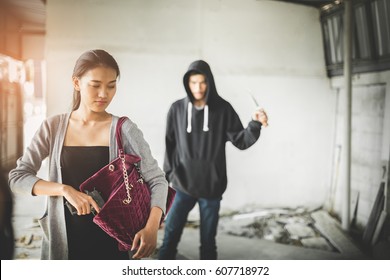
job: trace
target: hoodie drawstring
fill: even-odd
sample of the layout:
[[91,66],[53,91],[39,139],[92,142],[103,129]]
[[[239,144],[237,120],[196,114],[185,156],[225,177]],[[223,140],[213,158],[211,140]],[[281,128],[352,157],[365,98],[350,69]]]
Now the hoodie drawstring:
[[192,129],[191,120],[192,122],[192,108],[193,106],[191,102],[189,102],[188,105],[187,112],[188,110],[187,127],[187,132],[190,133],[191,133]]
[[[192,119],[192,109],[193,105],[190,101],[188,104],[187,111],[187,133],[191,133],[192,129],[192,123],[191,125]],[[208,125],[208,121],[209,109],[208,105],[205,105],[204,110],[204,116],[203,131],[207,132],[208,131],[209,131]]]
[[203,127],[203,131],[205,131],[205,132],[209,130],[208,126],[208,122],[209,108],[207,104],[206,104],[204,108],[204,118]]

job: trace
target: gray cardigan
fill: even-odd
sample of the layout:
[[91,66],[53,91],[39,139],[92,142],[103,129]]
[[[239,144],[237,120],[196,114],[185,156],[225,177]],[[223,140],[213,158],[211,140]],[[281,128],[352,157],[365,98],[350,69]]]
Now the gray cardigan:
[[[32,195],[32,189],[35,183],[40,179],[36,175],[41,166],[42,161],[48,157],[49,159],[49,181],[62,183],[61,172],[60,157],[70,114],[70,113],[52,116],[45,120],[40,127],[33,138],[31,143],[22,157],[18,159],[16,168],[10,171],[9,176],[9,183],[13,192]],[[126,153],[135,154],[141,157],[141,172],[151,188],[151,207],[157,206],[165,212],[168,182],[166,181],[164,172],[159,168],[157,162],[152,156],[148,143],[144,140],[142,132],[138,128],[131,120],[127,120],[122,127],[122,139],[124,147]],[[63,196],[48,196],[45,213],[39,221],[44,233],[41,258],[44,259],[68,259],[68,251],[64,207],[64,200]],[[114,160],[117,156],[117,147],[115,137],[115,129],[119,118],[113,115],[110,131],[110,142],[109,147],[110,161]]]

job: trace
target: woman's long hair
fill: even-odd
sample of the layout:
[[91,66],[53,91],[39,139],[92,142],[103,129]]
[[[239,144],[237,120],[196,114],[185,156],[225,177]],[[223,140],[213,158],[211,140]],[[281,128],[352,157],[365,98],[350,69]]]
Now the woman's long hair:
[[[119,67],[115,59],[109,53],[105,51],[100,49],[90,50],[85,52],[80,56],[76,62],[73,72],[73,77],[81,78],[86,72],[97,67],[101,67],[101,66],[114,69],[117,74],[117,79],[120,75]],[[73,96],[73,100],[72,111],[79,109],[81,99],[80,95],[80,91],[74,89]]]

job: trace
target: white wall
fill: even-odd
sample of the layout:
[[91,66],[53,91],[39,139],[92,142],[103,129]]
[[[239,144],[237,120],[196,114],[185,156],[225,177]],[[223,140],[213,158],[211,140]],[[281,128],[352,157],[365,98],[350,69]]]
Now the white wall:
[[172,102],[185,96],[181,78],[192,60],[205,59],[211,65],[219,94],[233,104],[245,126],[249,120],[254,106],[246,90],[250,89],[269,114],[270,127],[263,129],[260,141],[247,151],[239,151],[229,144],[227,148],[229,186],[221,207],[234,209],[249,204],[256,204],[264,207],[277,206],[320,206],[325,201],[331,171],[333,130],[336,99],[325,73],[324,58],[318,9],[274,1],[236,0],[205,0],[201,1],[177,0],[152,1],[106,0],[81,1],[77,0],[47,0],[47,35],[46,39],[48,116],[69,110],[72,96],[71,77],[74,62],[83,51],[94,48],[103,48],[112,53],[120,65],[122,74],[118,93],[109,109],[113,114],[130,116],[143,130],[155,156],[162,166],[164,151],[164,138],[166,114]]

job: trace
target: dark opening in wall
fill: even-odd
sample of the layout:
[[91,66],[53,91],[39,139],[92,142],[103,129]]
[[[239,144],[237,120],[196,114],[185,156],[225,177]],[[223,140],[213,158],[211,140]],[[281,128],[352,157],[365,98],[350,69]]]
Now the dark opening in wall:
[[[390,0],[360,0],[353,3],[353,46],[352,65],[353,73],[359,73],[390,70]],[[321,20],[327,73],[329,77],[343,75],[343,39],[344,33],[343,24],[344,6],[342,2],[339,2],[325,6],[321,10]]]

